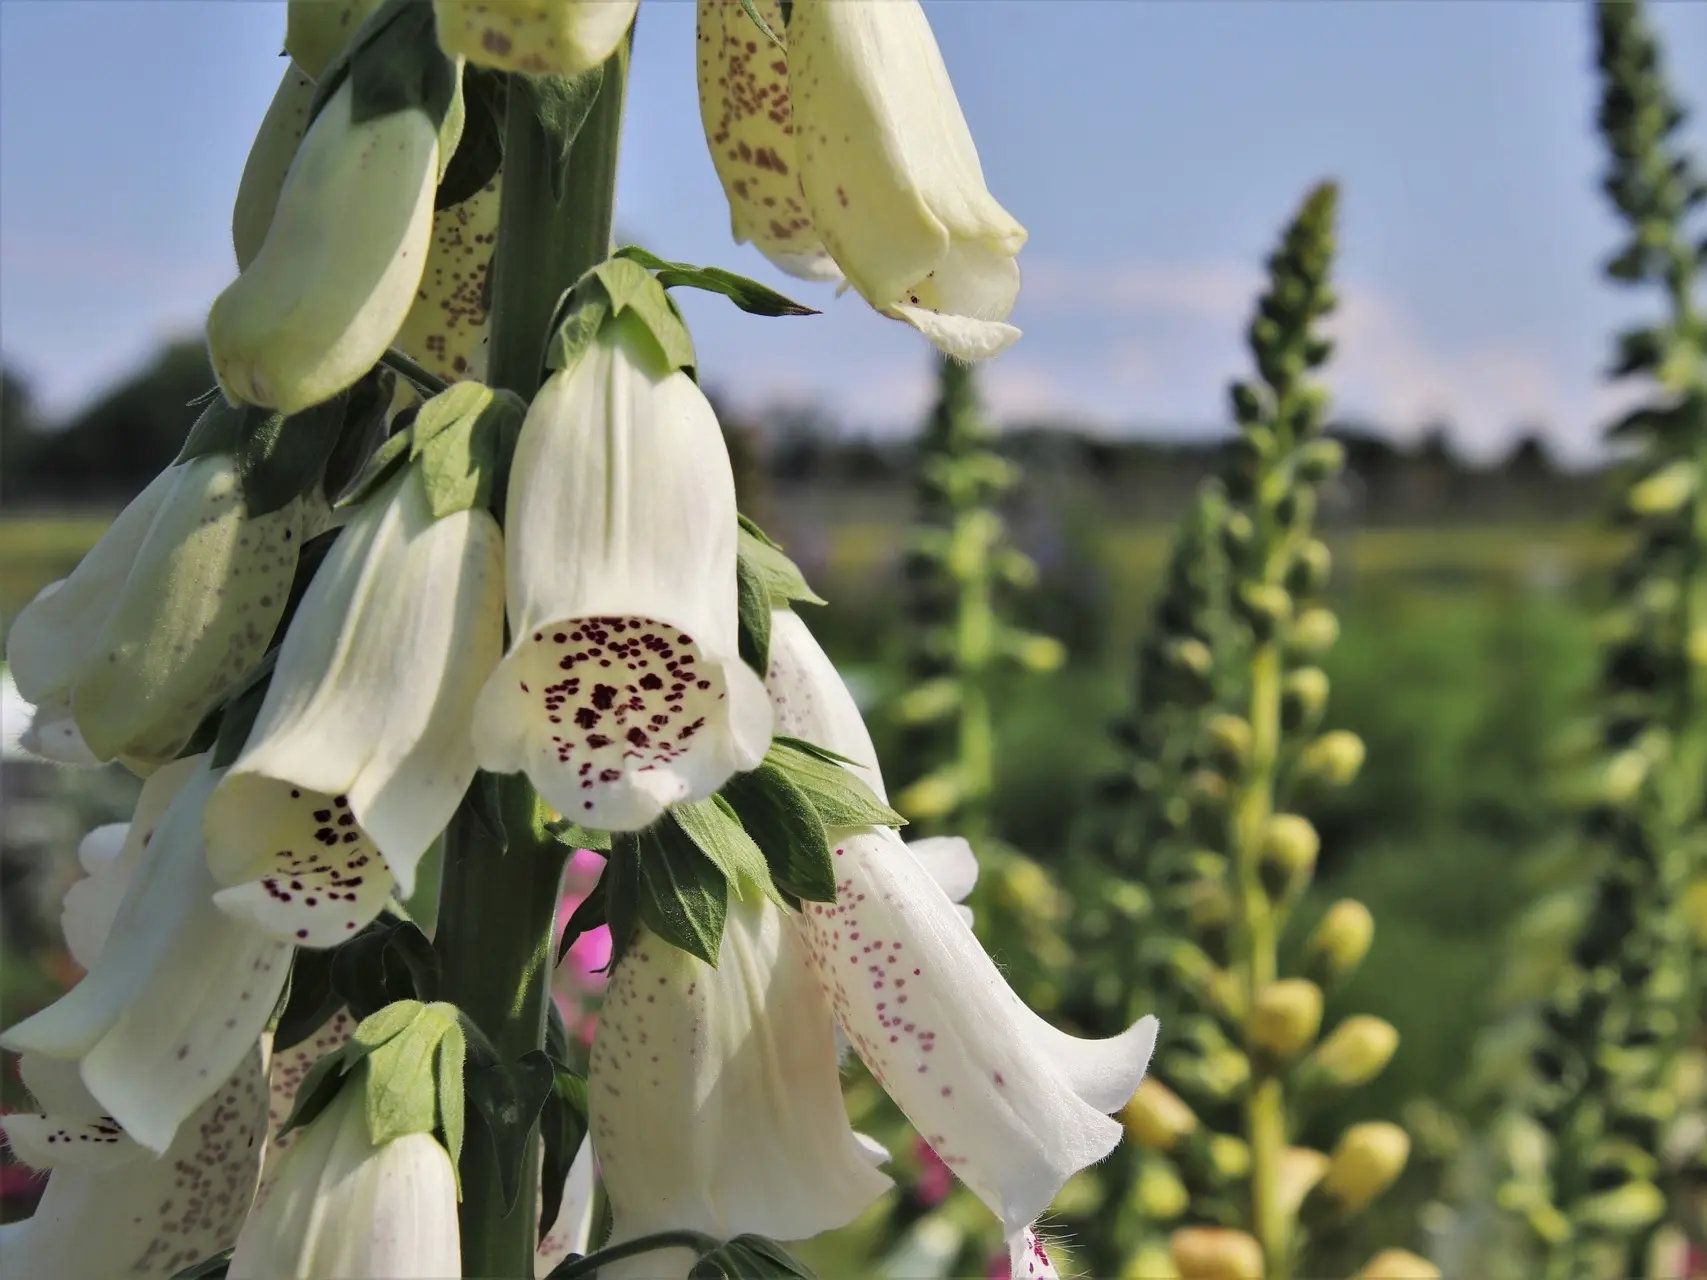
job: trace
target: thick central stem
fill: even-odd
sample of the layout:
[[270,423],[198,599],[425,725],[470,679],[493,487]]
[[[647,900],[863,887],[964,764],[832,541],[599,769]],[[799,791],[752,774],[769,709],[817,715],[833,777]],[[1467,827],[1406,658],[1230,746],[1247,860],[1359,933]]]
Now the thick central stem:
[[[545,1044],[552,938],[566,850],[544,831],[542,806],[524,775],[496,778],[496,794],[508,847],[500,850],[486,820],[466,801],[448,831],[436,946],[444,973],[444,995],[471,1017],[507,1061]],[[541,383],[548,326],[559,296],[609,253],[628,50],[625,44],[606,65],[602,88],[570,154],[567,188],[560,202],[552,192],[552,143],[519,82],[511,84],[506,119],[500,223],[492,276],[490,382],[530,400]],[[461,1161],[463,1199],[460,1211],[464,1276],[524,1280],[533,1277],[538,1215],[536,1129],[521,1159],[519,1200],[506,1215],[494,1152],[480,1121],[472,1117]]]

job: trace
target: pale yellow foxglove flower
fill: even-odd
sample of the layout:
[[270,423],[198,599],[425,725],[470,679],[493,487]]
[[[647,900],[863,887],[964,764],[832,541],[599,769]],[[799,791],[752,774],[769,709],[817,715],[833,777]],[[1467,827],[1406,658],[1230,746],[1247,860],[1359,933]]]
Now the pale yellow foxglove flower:
[[418,364],[447,382],[485,378],[489,334],[487,288],[496,243],[502,179],[496,175],[486,186],[463,202],[435,212],[431,246],[414,303],[395,339],[395,345]]
[[572,76],[601,65],[618,47],[633,22],[638,0],[434,0],[440,45],[450,56],[463,56],[476,65],[540,76]]
[[381,0],[291,0],[287,7],[285,49],[295,64],[309,79],[318,80],[367,17],[379,7]]

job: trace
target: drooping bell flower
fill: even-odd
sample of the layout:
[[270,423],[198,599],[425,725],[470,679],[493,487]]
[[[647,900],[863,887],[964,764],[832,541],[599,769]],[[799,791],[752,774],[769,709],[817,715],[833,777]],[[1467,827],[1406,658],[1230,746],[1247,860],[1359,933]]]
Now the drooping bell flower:
[[502,535],[489,512],[472,508],[435,519],[419,469],[411,467],[363,504],[316,572],[284,639],[268,690],[246,743],[207,804],[206,835],[210,869],[221,885],[218,907],[282,940],[317,948],[341,942],[378,914],[396,886],[409,895],[419,859],[450,820],[476,769],[469,732],[475,698],[502,650]]
[[398,349],[447,383],[486,377],[488,334],[488,279],[495,249],[501,193],[501,177],[497,176],[466,200],[435,212],[431,245],[414,302],[394,340]]
[[461,1276],[456,1180],[449,1154],[431,1133],[416,1132],[375,1145],[370,1134],[365,1098],[365,1068],[359,1068],[284,1154],[259,1194],[237,1240],[228,1273],[232,1280],[440,1280]]
[[353,64],[313,120],[291,161],[259,251],[212,306],[207,324],[210,357],[227,398],[292,413],[321,402],[354,384],[375,364],[397,334],[417,295],[432,235],[434,198],[442,166],[457,139],[440,137],[447,115],[459,125],[460,115],[448,111],[458,92],[455,70],[434,48],[429,53],[443,64],[419,75],[427,100],[375,115],[357,114],[361,64]]
[[227,916],[216,908],[201,835],[204,806],[219,777],[204,757],[192,757],[163,768],[146,781],[121,854],[96,874],[129,877],[121,895],[97,888],[66,904],[69,912],[103,913],[118,899],[109,930],[92,921],[67,926],[67,938],[106,937],[83,979],[58,1001],[0,1035],[0,1047],[65,1060],[78,1059],[83,1083],[102,1108],[136,1141],[157,1154],[170,1149],[183,1123],[236,1071],[262,1035],[287,977],[291,948]]
[[566,1178],[557,1218],[551,1229],[539,1239],[535,1257],[535,1277],[542,1280],[571,1254],[584,1254],[589,1250],[594,1226],[595,1192],[595,1162],[591,1136],[582,1139]]
[[[1021,1002],[920,860],[887,827],[830,832],[838,884],[835,904],[807,903],[796,920],[814,971],[856,1053],[940,1157],[1002,1219],[1016,1274],[1023,1275],[1031,1242],[1025,1233],[1072,1174],[1106,1156],[1120,1139],[1121,1127],[1110,1115],[1126,1103],[1144,1075],[1157,1033],[1156,1019],[1146,1016],[1121,1036],[1099,1041],[1077,1039],[1050,1026]],[[778,703],[778,729],[858,760],[870,745],[850,696],[804,626],[772,631],[772,684],[793,694]]]
[[252,143],[239,184],[232,215],[232,241],[238,269],[242,272],[255,259],[264,243],[287,173],[309,125],[315,90],[314,80],[293,63],[287,64],[278,87]]
[[0,1226],[0,1257],[9,1275],[21,1277],[132,1277],[165,1280],[233,1245],[253,1196],[266,1134],[266,1045],[258,1040],[228,1078],[216,1084],[161,1155],[150,1151],[133,1140],[81,1083],[75,1064],[26,1052],[19,1061],[22,1078],[40,1112],[0,1116],[0,1131],[14,1156],[25,1165],[48,1172],[47,1184],[32,1216]]
[[[776,908],[749,885],[744,899],[731,898],[717,968],[667,944],[642,927],[612,974],[589,1064],[590,1129],[614,1220],[611,1244],[670,1229],[695,1229],[723,1239],[748,1232],[793,1241],[847,1224],[891,1184],[874,1166],[885,1157],[850,1130],[842,1100],[829,1004],[810,971],[801,939]],[[663,1251],[613,1263],[600,1270],[605,1280],[685,1275],[692,1258],[684,1251]]]
[[[797,0],[786,24],[786,51],[769,42],[735,0],[700,0],[700,78],[702,116],[714,162],[728,196],[737,240],[750,240],[783,269],[817,279],[827,275],[826,256],[875,310],[912,325],[943,351],[965,360],[987,359],[1016,340],[1020,331],[1006,322],[1020,287],[1016,255],[1027,239],[1025,229],[989,194],[975,146],[927,19],[917,0]],[[780,3],[762,0],[758,9],[775,31],[783,29]]]
[[511,649],[480,695],[473,737],[481,767],[496,772],[526,771],[538,791],[557,811],[590,828],[620,832],[645,827],[674,802],[707,798],[733,773],[757,767],[769,744],[772,713],[762,682],[738,653],[735,489],[722,435],[709,402],[687,374],[670,366],[643,323],[629,310],[609,321],[570,365],[552,375],[530,405],[512,463],[505,523]]
[[285,50],[295,65],[310,79],[318,80],[370,14],[379,7],[381,0],[290,0],[286,10]]
[[492,69],[538,76],[574,76],[603,64],[618,47],[633,22],[639,0],[433,0],[439,40],[446,53]]
[[316,521],[306,494],[262,515],[252,515],[237,464],[229,453],[208,453],[169,465],[130,503],[67,578],[44,589],[17,615],[7,639],[7,655],[20,695],[39,709],[30,748],[72,764],[124,758],[140,769],[174,758],[206,715],[246,678],[262,656],[286,602],[300,543]]

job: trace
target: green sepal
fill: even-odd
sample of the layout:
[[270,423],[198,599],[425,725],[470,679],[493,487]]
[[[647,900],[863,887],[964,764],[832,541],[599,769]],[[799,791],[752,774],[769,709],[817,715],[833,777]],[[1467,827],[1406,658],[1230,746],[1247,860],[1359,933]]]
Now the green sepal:
[[667,261],[638,246],[628,245],[616,250],[614,257],[629,259],[655,272],[657,281],[667,289],[678,286],[695,288],[725,296],[744,312],[763,316],[800,316],[821,314],[817,310],[801,304],[758,282],[721,268],[705,267]]
[[786,608],[796,601],[822,606],[826,602],[811,589],[800,570],[784,553],[781,547],[764,534],[755,523],[744,516],[739,516],[740,530],[738,536],[738,572],[749,574],[763,586],[772,608]]
[[294,952],[287,980],[286,990],[273,1025],[272,1051],[276,1054],[303,1042],[321,1028],[343,1005],[343,1000],[333,988],[332,973],[335,950],[300,948]]
[[455,384],[423,405],[410,427],[410,459],[415,465],[435,518],[441,518],[462,510],[492,508],[501,469],[506,467],[525,414],[525,406],[512,391],[495,391],[477,382],[466,381]]
[[553,1090],[556,1067],[542,1049],[533,1049],[509,1064],[499,1061],[476,1061],[466,1072],[465,1095],[475,1114],[480,1118],[493,1145],[505,1214],[513,1209],[519,1196],[528,1136]]
[[607,972],[614,971],[634,939],[639,923],[639,861],[636,838],[624,833],[613,838],[613,848],[600,879],[600,886],[604,891],[604,909],[611,936],[612,952]]
[[777,1243],[761,1236],[748,1234],[739,1236],[702,1255],[688,1273],[688,1280],[818,1280],[814,1273]]
[[727,911],[728,884],[721,869],[709,859],[677,824],[666,818],[641,831],[619,835],[607,875],[625,863],[633,866],[635,882],[634,900],[638,919],[662,940],[715,967]]
[[601,874],[600,878],[573,911],[566,924],[557,946],[556,963],[560,965],[573,945],[582,935],[606,924],[606,905],[605,896],[607,875]]
[[692,340],[681,317],[662,286],[643,266],[627,258],[611,258],[591,268],[560,301],[548,329],[553,335],[547,347],[547,367],[555,371],[571,367],[606,325],[619,323],[629,316],[649,335],[667,370],[683,369],[692,376],[697,365]]
[[465,1101],[467,1046],[466,1035],[460,1027],[457,1035],[446,1034],[438,1042],[434,1051],[435,1080],[439,1127],[445,1149],[450,1158],[458,1201],[462,1199],[460,1161],[466,1129]]
[[549,144],[548,160],[550,181],[554,197],[561,205],[568,192],[572,147],[603,87],[603,66],[598,66],[576,76],[515,76],[510,79],[538,121]]
[[805,794],[826,829],[871,826],[899,827],[907,824],[905,818],[878,799],[866,784],[841,764],[827,759],[798,740],[774,738],[762,767],[775,767],[785,772],[792,783]]
[[390,408],[394,400],[398,375],[391,368],[381,365],[374,368],[349,390],[342,424],[323,469],[322,490],[328,501],[335,503],[348,491],[365,469],[367,462],[384,442]]
[[230,454],[242,483],[246,514],[252,518],[273,512],[320,484],[344,422],[348,395],[347,391],[292,416],[252,405],[232,406],[221,396],[215,396],[194,423],[175,461],[184,462],[215,453]]
[[308,114],[310,125],[347,78],[353,78],[352,122],[357,124],[408,109],[421,109],[438,126],[454,116],[457,120],[456,135],[441,139],[441,171],[457,148],[460,131],[460,85],[455,62],[439,47],[432,8],[419,0],[387,0],[360,27],[321,75]]
[[782,35],[773,29],[759,12],[754,0],[740,0],[741,7],[747,16],[761,32],[779,49],[786,50],[786,44]]
[[588,1098],[586,1081],[557,1062],[552,1085],[540,1113],[542,1163],[538,1233],[543,1239],[555,1224],[560,1211],[567,1177],[588,1129]]
[[835,876],[826,828],[807,793],[793,783],[787,771],[767,761],[754,771],[733,776],[719,793],[739,818],[743,828],[763,853],[775,885],[793,897],[810,901],[829,902],[835,900]]
[[417,409],[409,409],[398,415],[391,434],[382,440],[366,460],[359,474],[346,488],[337,503],[338,508],[346,509],[364,502],[393,479],[410,458],[411,435],[409,427]]
[[437,998],[441,975],[438,958],[424,932],[414,922],[394,913],[384,914],[332,952],[331,982],[334,992],[359,1020],[395,1003],[408,1000],[427,1001]]
[[356,1036],[372,1023],[371,1042],[366,1060],[366,1114],[370,1138],[377,1147],[408,1134],[432,1132],[439,1127],[441,1086],[438,1080],[439,1045],[449,1037],[461,1041],[464,1035],[456,1007],[447,1003],[422,1004],[417,1001],[403,1001],[388,1007],[358,1026]]
[[746,556],[737,556],[738,649],[743,661],[763,679],[768,675],[773,606],[763,579]]
[[228,1249],[209,1258],[193,1264],[173,1274],[171,1280],[220,1280],[227,1275],[232,1256],[232,1250]]
[[679,803],[671,807],[667,820],[673,821],[701,852],[719,868],[738,896],[743,896],[741,886],[744,881],[756,885],[774,901],[780,902],[764,853],[743,827],[733,808],[719,795],[706,801]]
[[779,734],[775,734],[772,739],[773,744],[781,744],[819,760],[830,764],[856,766],[863,763],[870,764],[875,762],[859,762],[833,750],[800,738]]
[[546,831],[557,841],[572,849],[585,849],[608,855],[612,847],[612,833],[583,827],[566,818],[560,818],[546,824]]
[[244,681],[228,698],[220,714],[219,727],[213,744],[210,765],[214,768],[224,768],[236,760],[246,744],[269,688],[277,654],[275,649],[266,654]]
[[507,101],[507,78],[500,73],[468,63],[463,70],[462,88],[464,123],[460,141],[445,167],[435,198],[435,210],[442,210],[464,202],[483,190],[499,171],[502,161],[502,142]]

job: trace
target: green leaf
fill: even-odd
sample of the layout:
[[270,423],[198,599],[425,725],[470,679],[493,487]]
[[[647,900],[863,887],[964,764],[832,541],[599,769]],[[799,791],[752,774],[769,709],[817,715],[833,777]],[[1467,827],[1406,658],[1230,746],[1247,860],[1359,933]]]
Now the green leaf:
[[763,579],[746,556],[737,558],[738,646],[741,659],[763,679],[768,673],[772,617],[772,603]]
[[247,741],[269,688],[277,651],[268,652],[239,688],[229,697],[221,714],[218,733],[212,749],[211,766],[218,769],[228,766],[240,755]]
[[552,189],[555,198],[560,204],[567,194],[572,147],[603,86],[603,69],[601,65],[577,76],[515,76],[509,77],[540,124],[548,142],[548,159]]
[[539,1233],[542,1238],[549,1232],[557,1220],[569,1171],[587,1132],[588,1124],[587,1084],[583,1078],[559,1067],[555,1072],[552,1091],[546,1098],[540,1116],[542,1147],[542,1164],[539,1221]]
[[215,453],[229,453],[242,482],[246,512],[251,518],[276,511],[320,484],[344,423],[349,393],[343,393],[292,416],[250,405],[234,406],[216,395],[194,423],[176,460],[185,461]]
[[820,314],[817,310],[803,305],[760,283],[721,268],[705,267],[667,261],[637,246],[629,245],[616,250],[615,257],[630,260],[655,271],[657,281],[666,288],[681,286],[695,288],[726,296],[745,312],[765,316],[800,316]]
[[507,79],[505,75],[469,64],[463,70],[462,89],[465,119],[460,141],[441,178],[435,198],[435,210],[442,210],[461,203],[482,191],[497,176],[502,160],[502,141],[507,94]]
[[335,502],[349,490],[375,452],[385,441],[390,409],[395,397],[397,374],[382,365],[374,368],[349,390],[341,426],[324,466],[322,489],[328,500]]
[[423,405],[411,429],[411,458],[417,462],[433,514],[437,519],[470,508],[491,509],[499,473],[512,449],[526,410],[519,398],[507,391],[496,392],[478,383],[461,381]]
[[818,1280],[814,1273],[775,1242],[763,1237],[749,1234],[739,1236],[702,1255],[689,1273],[688,1280]]
[[369,924],[361,932],[332,951],[331,984],[334,992],[357,1019],[365,1019],[397,1003],[430,1000],[437,995],[439,964],[422,930],[413,922],[390,913]]
[[391,1008],[412,1009],[406,1024],[371,1049],[366,1060],[366,1114],[370,1138],[377,1147],[408,1134],[432,1132],[439,1124],[440,1089],[436,1068],[439,1061],[438,1046],[448,1036],[462,1037],[456,1007],[445,1003],[426,1004],[407,1000]]
[[835,900],[835,875],[825,827],[808,795],[793,783],[785,770],[768,763],[756,770],[732,777],[719,792],[738,816],[745,831],[763,852],[776,885],[799,899],[826,902]]
[[697,366],[693,343],[686,327],[662,286],[643,266],[629,259],[612,257],[592,268],[587,275],[602,288],[610,304],[610,322],[618,322],[626,315],[641,323],[653,339],[667,367],[691,371]]
[[772,542],[760,533],[743,517],[738,542],[738,570],[756,578],[768,595],[772,607],[785,608],[795,601],[821,605],[826,602],[809,587],[797,566]]
[[606,875],[602,873],[600,878],[586,896],[575,908],[565,926],[557,947],[556,963],[561,964],[574,944],[580,936],[606,923],[606,904],[605,899]]
[[764,763],[784,770],[795,785],[807,796],[824,826],[829,829],[869,826],[906,826],[905,818],[878,799],[866,784],[842,764],[829,762],[815,752],[801,749],[791,741],[774,740]]
[[611,932],[612,956],[607,971],[613,971],[625,954],[635,935],[640,915],[640,890],[638,837],[625,833],[614,838],[612,852],[599,882],[605,891],[605,915]]
[[547,823],[546,830],[558,842],[575,850],[585,849],[600,853],[607,854],[611,851],[612,843],[611,833],[583,827],[566,818],[560,818]]
[[443,1136],[444,1147],[450,1157],[455,1177],[459,1202],[461,1197],[460,1160],[465,1134],[465,1086],[467,1039],[460,1024],[453,1032],[447,1032],[438,1042],[435,1052],[435,1074],[438,1127]]
[[438,125],[447,118],[461,89],[454,62],[439,48],[433,14],[428,6],[417,3],[384,6],[365,22],[346,49],[347,58],[338,60],[322,74],[310,112],[311,120],[321,110],[346,73],[352,80],[351,122],[357,124],[405,110],[419,109]]
[[679,826],[666,819],[630,837],[638,875],[637,901],[640,920],[664,941],[712,965],[716,965],[727,909],[727,882],[721,870],[706,857]]
[[546,364],[548,369],[561,370],[571,367],[591,344],[612,314],[611,305],[602,297],[588,297],[588,290],[578,285],[561,300],[550,324],[551,338],[547,346]]
[[704,801],[676,804],[670,808],[668,818],[675,823],[701,853],[716,865],[739,896],[743,879],[757,886],[774,899],[776,895],[769,868],[762,851],[744,829],[734,810],[719,796]]
[[758,29],[779,49],[786,49],[786,45],[782,36],[774,30],[759,12],[754,0],[740,0],[742,9]]
[[274,1025],[272,1047],[275,1054],[299,1044],[314,1034],[342,1007],[343,1001],[332,986],[332,973],[335,950],[298,948],[293,955],[284,1002]]
[[514,1208],[519,1194],[528,1137],[548,1097],[552,1094],[556,1068],[542,1050],[534,1049],[510,1064],[488,1064],[471,1069],[466,1076],[466,1098],[473,1106],[493,1144],[505,1214]]

